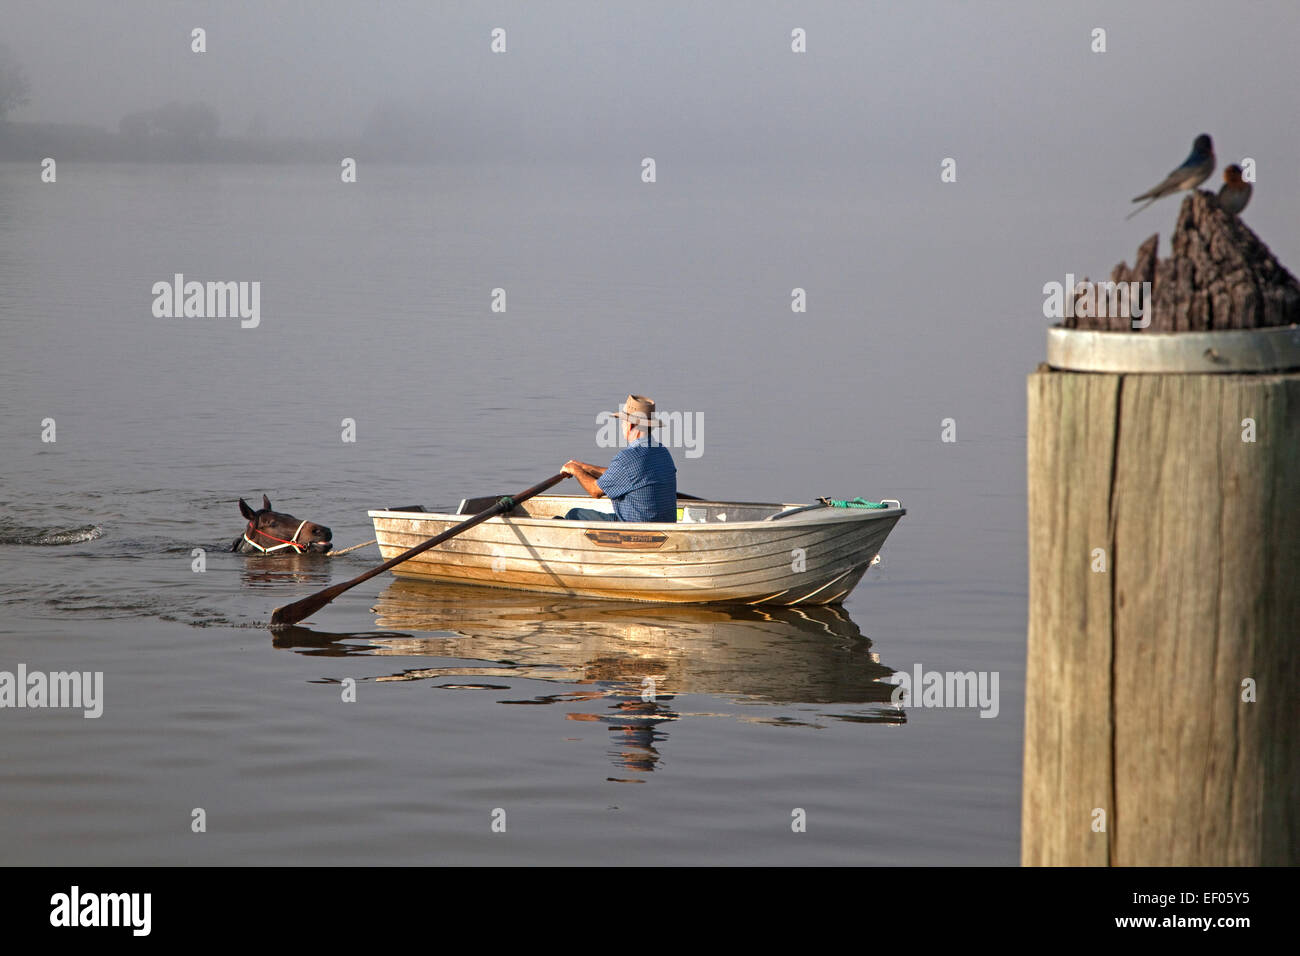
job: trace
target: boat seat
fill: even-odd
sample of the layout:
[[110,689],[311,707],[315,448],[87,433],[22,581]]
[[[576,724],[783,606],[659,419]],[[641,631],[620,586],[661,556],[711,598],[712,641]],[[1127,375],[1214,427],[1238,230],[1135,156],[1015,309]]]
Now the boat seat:
[[463,498],[455,514],[477,514],[498,503],[506,494],[492,496],[484,496],[464,499]]

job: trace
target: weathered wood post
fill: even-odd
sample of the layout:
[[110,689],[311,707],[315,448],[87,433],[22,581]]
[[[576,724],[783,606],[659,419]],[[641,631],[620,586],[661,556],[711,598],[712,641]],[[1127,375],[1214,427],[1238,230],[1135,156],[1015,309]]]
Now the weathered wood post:
[[1143,243],[1135,270],[1117,266],[1111,281],[1151,281],[1150,327],[1132,331],[1129,318],[1079,317],[1049,331],[1049,361],[1028,378],[1029,615],[1021,858],[1024,865],[1293,865],[1300,861],[1300,334],[1300,288],[1247,227],[1218,210],[1207,192],[1185,199],[1173,239],[1173,258],[1156,264],[1156,236]]

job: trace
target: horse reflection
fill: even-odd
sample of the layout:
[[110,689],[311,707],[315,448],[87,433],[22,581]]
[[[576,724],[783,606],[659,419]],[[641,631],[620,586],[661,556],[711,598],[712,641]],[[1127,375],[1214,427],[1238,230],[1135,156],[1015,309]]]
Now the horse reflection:
[[319,555],[307,554],[290,554],[286,555],[248,555],[243,558],[240,574],[241,583],[245,586],[267,588],[296,583],[304,583],[326,586],[331,582],[331,566],[328,559]]

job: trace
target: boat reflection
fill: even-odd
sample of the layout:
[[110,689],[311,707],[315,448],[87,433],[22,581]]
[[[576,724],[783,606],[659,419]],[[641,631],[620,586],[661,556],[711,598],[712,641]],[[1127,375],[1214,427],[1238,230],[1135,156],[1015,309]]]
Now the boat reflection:
[[826,719],[899,725],[907,718],[890,700],[894,686],[884,681],[894,670],[881,664],[869,641],[842,608],[682,606],[583,600],[396,578],[387,583],[374,608],[378,630],[362,634],[329,634],[296,627],[273,633],[274,646],[322,656],[354,655],[439,658],[438,663],[376,676],[373,680],[443,680],[436,687],[503,690],[519,685],[492,684],[492,678],[536,679],[567,687],[533,697],[500,701],[512,705],[565,704],[567,720],[603,724],[613,745],[609,755],[620,768],[643,774],[655,770],[669,726],[684,717],[721,717],[786,726],[820,726]]

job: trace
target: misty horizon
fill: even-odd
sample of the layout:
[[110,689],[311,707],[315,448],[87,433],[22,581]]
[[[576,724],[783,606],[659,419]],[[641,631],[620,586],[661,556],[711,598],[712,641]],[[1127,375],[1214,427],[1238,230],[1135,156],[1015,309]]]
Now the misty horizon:
[[[854,167],[931,182],[939,159],[957,155],[969,175],[1004,177],[1008,166],[1027,183],[1067,174],[1080,190],[1112,189],[1117,171],[1125,171],[1124,199],[1180,158],[1194,134],[1209,130],[1225,156],[1296,155],[1293,129],[1260,119],[1290,110],[1290,89],[1257,85],[1235,71],[1245,61],[1261,76],[1288,74],[1288,54],[1275,37],[1298,26],[1295,7],[1282,3],[1252,7],[1250,17],[1216,22],[1215,29],[1171,30],[1159,10],[1104,3],[1076,16],[1034,6],[993,10],[946,3],[882,12],[820,4],[789,10],[775,4],[615,9],[588,3],[436,9],[405,3],[367,10],[327,3],[307,13],[246,3],[175,7],[141,1],[101,7],[58,2],[9,12],[4,40],[30,79],[30,102],[9,111],[9,122],[85,125],[116,134],[124,117],[172,104],[208,104],[219,118],[218,138],[329,141],[365,158],[596,161],[659,161]],[[1219,21],[1217,5],[1184,5],[1187,23]],[[1089,30],[1100,25],[1109,33],[1105,55],[1089,51]],[[791,54],[791,30],[806,31],[807,54]],[[206,30],[206,53],[191,52],[191,29]],[[506,53],[491,52],[495,28],[505,29]],[[1089,100],[1080,101],[1080,71],[1088,71]],[[1184,64],[1201,64],[1189,83]]]

